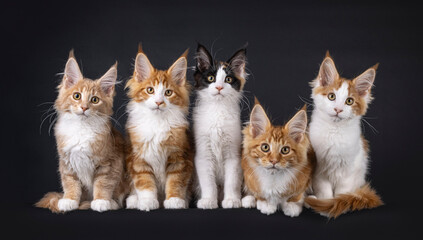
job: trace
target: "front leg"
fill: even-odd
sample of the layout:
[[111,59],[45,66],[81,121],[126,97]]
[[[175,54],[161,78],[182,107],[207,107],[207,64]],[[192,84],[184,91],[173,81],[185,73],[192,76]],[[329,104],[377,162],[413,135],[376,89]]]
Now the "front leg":
[[319,199],[329,199],[333,198],[333,187],[331,183],[327,177],[323,175],[318,175],[320,176],[315,176],[313,179],[313,189],[315,196]]
[[241,208],[241,195],[242,175],[240,159],[238,154],[234,154],[229,158],[225,159],[225,171],[224,194],[224,198],[222,202],[222,208]]
[[188,207],[187,196],[187,189],[191,179],[193,167],[191,160],[186,160],[187,156],[184,156],[184,153],[174,153],[169,156],[168,163],[166,171],[167,176],[166,181],[166,185],[165,189],[166,193],[166,199],[164,202],[164,207],[167,209],[180,209]]
[[218,193],[215,174],[214,169],[213,159],[209,149],[204,146],[197,144],[197,152],[195,158],[195,165],[197,172],[197,174],[201,191],[201,197],[197,203],[197,207],[203,209],[213,209],[218,208],[218,203],[217,199],[218,197]]
[[142,159],[138,159],[132,165],[130,170],[132,178],[132,180],[136,195],[129,196],[127,200],[127,204],[128,208],[133,208],[130,204],[134,201],[134,197],[136,197],[136,208],[143,211],[147,211],[154,210],[159,208],[159,203],[157,199],[157,189],[154,175],[151,167]]
[[61,174],[61,181],[64,193],[63,197],[58,201],[58,206],[59,210],[65,212],[74,210],[78,208],[80,201],[82,192],[81,183],[78,178],[76,174],[69,170],[68,170],[66,165],[61,161],[59,167]]
[[289,198],[291,199],[286,200],[284,199],[281,204],[282,209],[284,213],[286,216],[295,217],[299,216],[302,211],[302,207],[304,202],[304,194],[299,194],[299,195]]
[[100,166],[96,171],[94,178],[93,200],[91,203],[91,209],[100,212],[107,211],[112,209],[115,210],[119,208],[119,206],[112,198],[113,193],[118,183],[119,176],[118,173],[113,173],[110,165],[106,165],[104,166]]
[[275,213],[277,210],[277,202],[271,201],[270,200],[258,199],[257,202],[257,209],[261,211],[261,213],[268,215]]

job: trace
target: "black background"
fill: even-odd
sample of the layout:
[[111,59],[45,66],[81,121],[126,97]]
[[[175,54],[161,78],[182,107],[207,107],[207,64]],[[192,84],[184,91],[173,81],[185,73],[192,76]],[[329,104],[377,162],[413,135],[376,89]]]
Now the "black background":
[[[15,238],[26,236],[31,239],[140,238],[148,237],[197,238],[273,238],[277,239],[300,238],[324,239],[333,238],[349,239],[417,237],[419,219],[420,165],[422,149],[421,125],[422,111],[420,106],[422,41],[421,7],[405,2],[374,2],[356,1],[349,3],[299,1],[290,4],[277,1],[173,1],[165,2],[156,0],[127,2],[119,1],[61,1],[4,2],[1,11],[2,39],[2,123],[1,192],[2,218],[8,222],[0,227]],[[53,132],[49,135],[49,119],[40,127],[43,113],[56,98],[56,87],[70,51],[72,47],[85,77],[98,78],[117,60],[119,80],[123,81],[117,88],[114,118],[119,119],[121,131],[126,120],[125,107],[127,99],[123,86],[132,73],[138,43],[142,42],[145,51],[154,66],[163,69],[171,65],[186,49],[190,47],[189,66],[194,66],[193,55],[198,41],[208,47],[220,59],[225,60],[248,41],[249,77],[244,92],[251,103],[254,95],[258,97],[276,124],[281,124],[292,116],[310,96],[311,90],[308,84],[316,75],[326,50],[330,50],[341,76],[352,78],[379,62],[374,91],[375,100],[370,106],[366,119],[378,132],[363,123],[363,131],[371,146],[371,159],[369,181],[382,197],[386,205],[376,209],[347,214],[330,221],[307,209],[297,218],[288,218],[280,212],[270,216],[261,215],[259,211],[247,209],[202,211],[197,209],[181,210],[159,210],[148,213],[132,210],[122,210],[99,213],[91,211],[79,211],[57,216],[44,209],[36,209],[32,205],[47,192],[60,190],[57,168],[58,163]],[[248,119],[248,105],[243,104],[243,122]],[[189,70],[188,75],[191,83],[193,71]]]

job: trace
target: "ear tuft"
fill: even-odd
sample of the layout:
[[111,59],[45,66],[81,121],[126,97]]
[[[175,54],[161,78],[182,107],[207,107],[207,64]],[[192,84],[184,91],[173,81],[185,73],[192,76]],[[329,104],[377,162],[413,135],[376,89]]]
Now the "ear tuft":
[[247,61],[246,52],[246,48],[244,48],[239,50],[226,62],[228,62],[230,67],[235,74],[240,77],[244,79],[248,76],[247,75],[245,69]]
[[197,51],[195,57],[195,58],[197,61],[197,68],[200,72],[204,72],[205,71],[211,67],[213,63],[213,60],[210,54],[206,48],[203,45],[199,44],[198,43]]
[[255,138],[263,134],[271,125],[270,121],[268,118],[266,113],[263,108],[260,104],[256,104],[253,109],[250,115],[250,133],[254,139]]
[[112,95],[110,94],[113,93],[116,82],[117,76],[117,61],[99,80],[102,91],[108,95]]
[[186,55],[188,54],[188,50],[186,51],[185,51],[181,57],[177,59],[173,65],[167,71],[170,75],[172,79],[178,86],[182,86],[184,85],[186,81],[187,63]]
[[149,78],[154,70],[154,69],[147,57],[143,52],[139,52],[141,53],[138,53],[135,62],[135,77],[138,82],[141,82]]
[[75,59],[73,54],[73,50],[70,51],[70,56],[66,64],[64,73],[63,82],[65,88],[68,88],[76,84],[79,80],[83,79],[83,76],[78,65],[78,64]]
[[286,124],[286,128],[288,129],[289,135],[292,139],[298,143],[302,141],[303,138],[306,131],[307,125],[307,115],[305,110],[301,109],[301,110],[297,112],[293,118]]

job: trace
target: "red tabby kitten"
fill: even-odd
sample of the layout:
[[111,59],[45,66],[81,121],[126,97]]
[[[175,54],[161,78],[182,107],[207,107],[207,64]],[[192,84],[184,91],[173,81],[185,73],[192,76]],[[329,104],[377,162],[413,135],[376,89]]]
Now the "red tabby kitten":
[[272,125],[261,105],[257,101],[250,115],[250,124],[245,127],[243,131],[244,136],[243,145],[242,167],[244,172],[244,180],[246,191],[248,195],[242,199],[242,203],[243,207],[250,208],[257,206],[258,210],[265,214],[274,214],[278,207],[280,205],[285,215],[292,217],[298,216],[301,213],[303,204],[305,191],[309,186],[314,165],[314,154],[310,145],[308,137],[306,133],[307,119],[305,108],[301,109],[288,123],[283,126],[276,126]]
[[187,120],[189,101],[189,92],[190,88],[186,78],[187,65],[186,52],[166,71],[155,69],[140,48],[135,61],[135,69],[133,78],[128,81],[127,86],[129,90],[128,95],[131,100],[127,107],[128,115],[127,129],[130,139],[131,146],[127,160],[127,167],[131,177],[131,195],[127,199],[127,208],[131,208],[148,211],[160,208],[159,200],[163,202],[164,208],[177,209],[188,207],[188,197],[187,190],[190,183],[193,170],[193,155],[191,151],[188,133],[189,124]]
[[80,203],[85,200],[89,200],[91,209],[100,212],[119,208],[122,204],[126,190],[124,179],[124,141],[120,133],[112,126],[111,119],[117,74],[117,64],[113,65],[100,79],[94,81],[83,77],[71,50],[66,66],[62,83],[58,86],[59,94],[55,103],[55,108],[58,114],[58,119],[55,125],[55,134],[59,156],[59,168],[63,190],[63,193],[47,193],[36,205],[37,207],[48,208],[54,212],[64,212],[73,210],[83,207]]

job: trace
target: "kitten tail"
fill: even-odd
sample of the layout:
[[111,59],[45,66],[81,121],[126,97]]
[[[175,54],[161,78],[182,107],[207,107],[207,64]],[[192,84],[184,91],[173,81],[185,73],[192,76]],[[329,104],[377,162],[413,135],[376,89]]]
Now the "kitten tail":
[[[64,213],[58,209],[58,201],[63,197],[63,193],[54,192],[50,192],[46,194],[45,194],[43,198],[38,201],[35,205],[36,207],[49,209],[54,213]],[[83,201],[85,202],[81,202],[78,209],[81,210],[85,210],[90,209],[90,206],[91,202],[89,201]],[[118,204],[114,204],[113,206],[114,206]]]
[[353,193],[340,194],[332,199],[318,199],[311,197],[307,197],[304,202],[309,205],[312,209],[319,213],[325,214],[328,218],[336,218],[342,214],[351,211],[375,208],[384,204],[382,201],[375,191],[375,190],[371,188],[369,184],[367,184],[357,190]]

